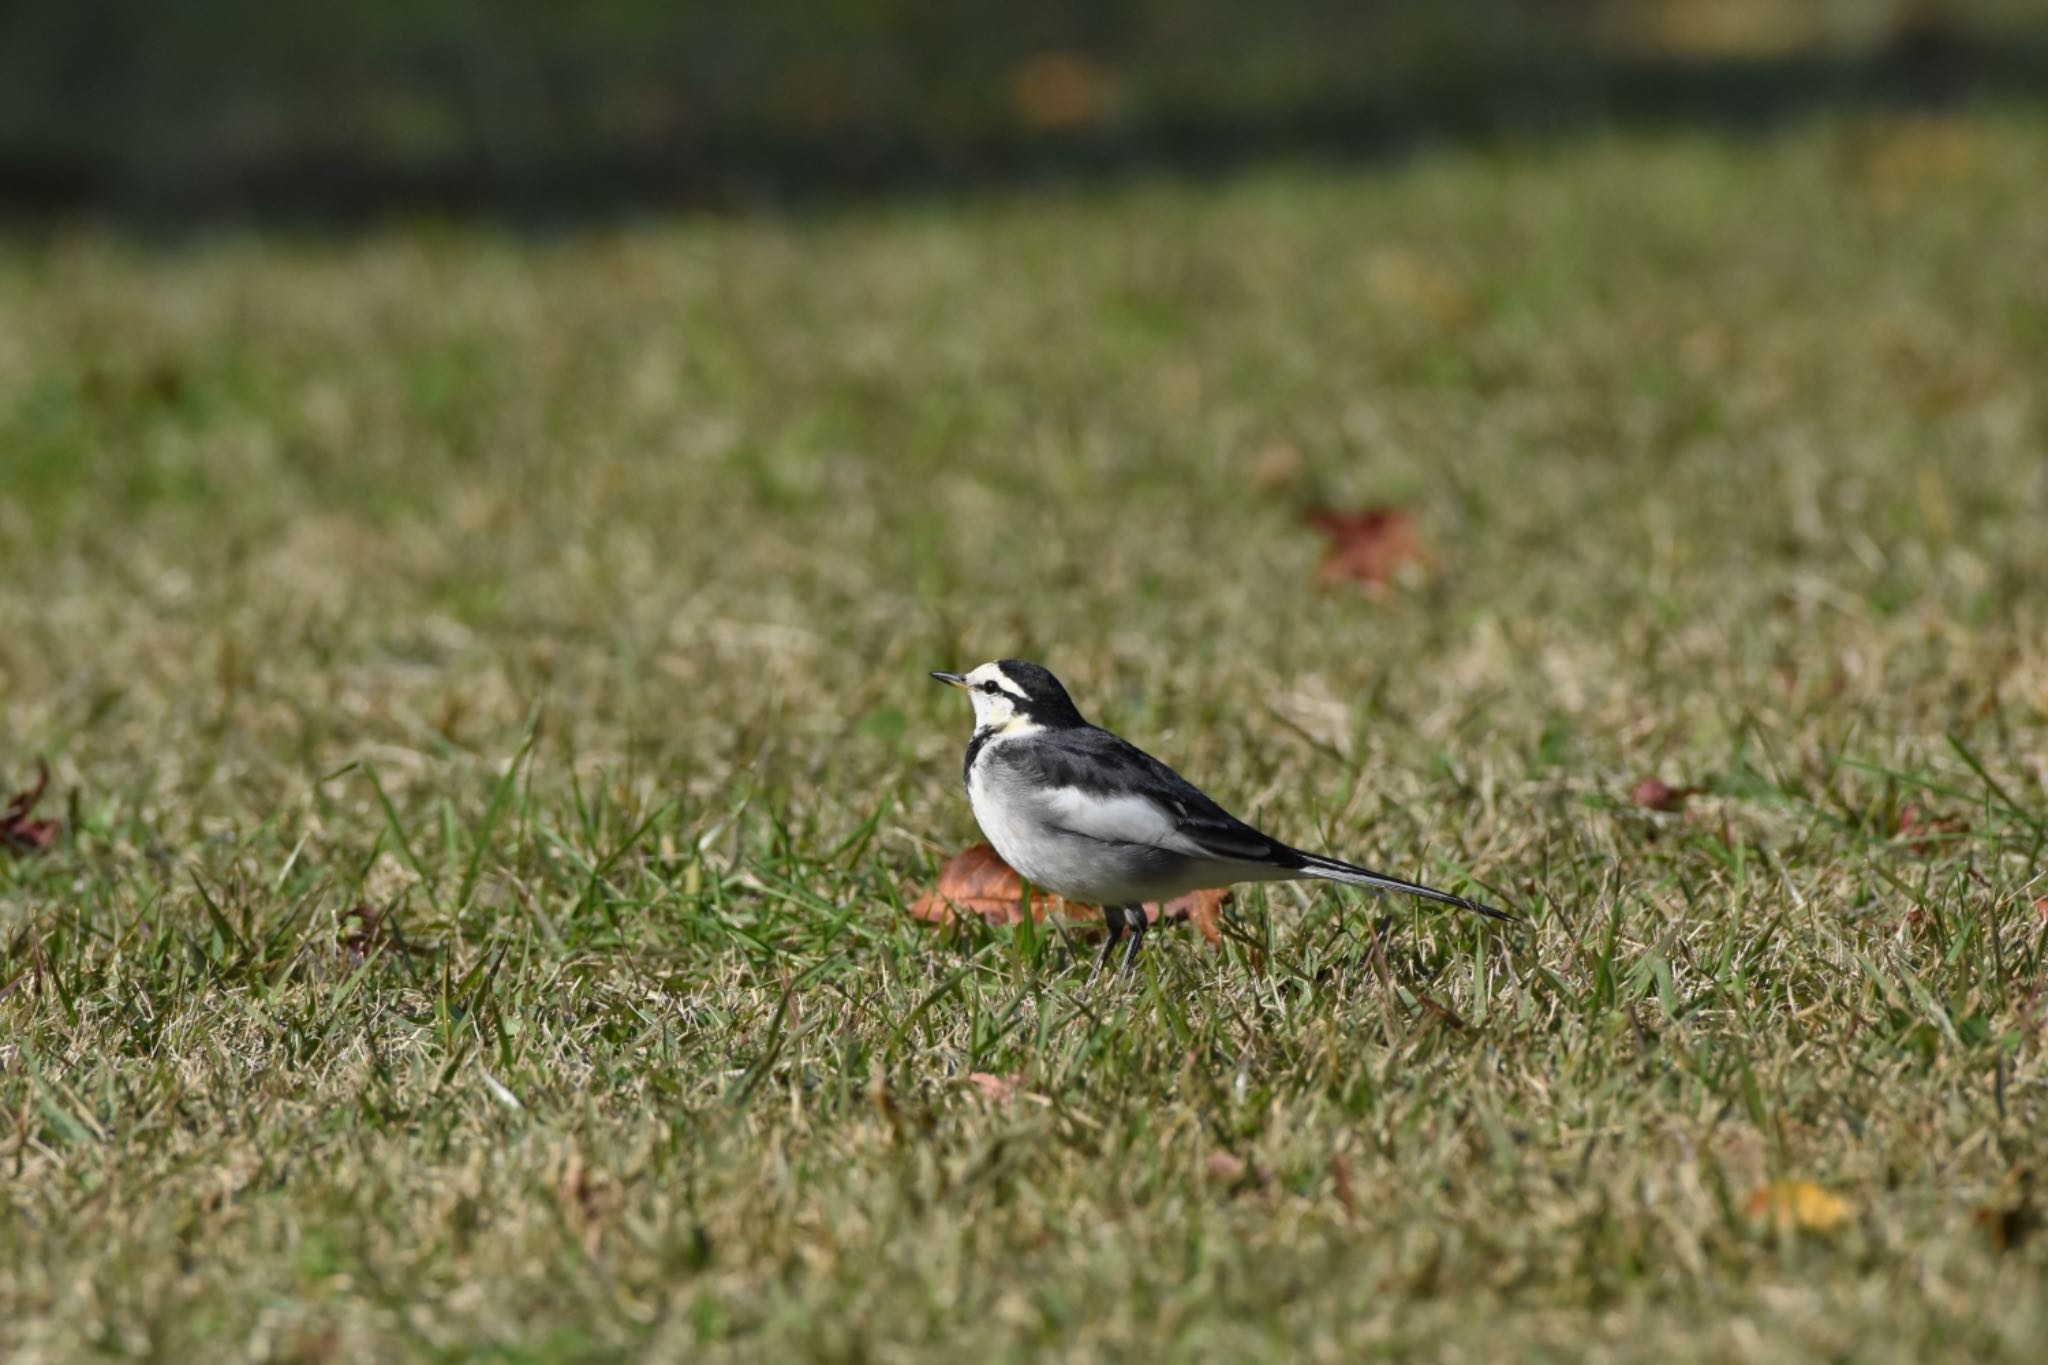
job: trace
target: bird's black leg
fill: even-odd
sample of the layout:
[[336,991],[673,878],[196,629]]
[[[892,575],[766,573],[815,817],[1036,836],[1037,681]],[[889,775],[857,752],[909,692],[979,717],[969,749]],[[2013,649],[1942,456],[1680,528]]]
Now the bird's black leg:
[[1114,954],[1116,947],[1124,936],[1125,922],[1122,907],[1114,906],[1104,906],[1104,913],[1107,930],[1107,940],[1103,951],[1090,977],[1091,984]]
[[1136,960],[1149,927],[1149,922],[1142,905],[1130,905],[1123,908],[1125,922],[1130,934],[1130,940],[1121,965],[1121,971],[1127,975],[1133,972]]

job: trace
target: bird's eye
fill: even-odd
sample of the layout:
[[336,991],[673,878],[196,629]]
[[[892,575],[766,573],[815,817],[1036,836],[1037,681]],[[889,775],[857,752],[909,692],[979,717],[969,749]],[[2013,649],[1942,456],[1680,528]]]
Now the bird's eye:
[[980,686],[982,691],[993,695],[999,691],[998,685],[992,681],[984,681]]

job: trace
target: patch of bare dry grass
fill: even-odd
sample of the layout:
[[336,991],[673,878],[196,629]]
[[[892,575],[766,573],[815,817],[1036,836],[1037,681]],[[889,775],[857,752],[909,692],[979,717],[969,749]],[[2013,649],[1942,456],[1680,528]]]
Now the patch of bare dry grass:
[[[2048,475],[2038,377],[2048,368],[2048,221],[2038,211],[2039,127],[1983,118],[1931,192],[1869,147],[1895,129],[1823,129],[1743,148],[1677,139],[1423,162],[1388,178],[1309,175],[794,224],[681,224],[540,243],[424,229],[320,245],[229,239],[155,250],[90,235],[0,256],[0,751],[14,783],[49,756],[57,843],[0,867],[0,1350],[19,1360],[113,1354],[892,1357],[1182,1352],[1277,1356],[2039,1358],[2048,1247],[2024,1217],[2048,1126],[2041,858],[2048,835]],[[1166,934],[1131,990],[1088,992],[1065,939],[1025,929],[933,935],[903,910],[972,826],[956,785],[962,721],[922,672],[1006,653],[1045,657],[1084,702],[1267,825],[1428,879],[1469,875],[1536,922],[1523,938],[1415,908],[1287,888],[1242,897],[1219,950]],[[1403,503],[1433,553],[1423,576],[1377,599],[1314,588],[1313,504]],[[1768,1181],[1810,1181],[1847,1209],[1823,1228],[1749,1209]],[[1629,800],[1646,773],[1694,790],[1662,812]]]

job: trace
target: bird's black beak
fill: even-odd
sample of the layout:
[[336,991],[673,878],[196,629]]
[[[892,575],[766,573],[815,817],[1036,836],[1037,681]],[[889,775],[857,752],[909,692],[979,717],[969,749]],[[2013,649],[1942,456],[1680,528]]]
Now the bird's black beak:
[[935,680],[957,688],[966,688],[969,684],[964,676],[950,672],[938,671],[931,671],[930,676]]

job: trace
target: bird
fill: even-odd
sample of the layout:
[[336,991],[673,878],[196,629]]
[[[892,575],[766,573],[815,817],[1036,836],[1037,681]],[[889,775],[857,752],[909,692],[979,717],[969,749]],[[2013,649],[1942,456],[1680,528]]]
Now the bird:
[[1240,820],[1161,761],[1118,735],[1087,722],[1056,675],[1037,663],[1001,658],[963,673],[931,671],[931,678],[969,693],[976,722],[964,756],[963,779],[975,818],[997,853],[1030,884],[1068,900],[1102,906],[1109,939],[1094,969],[1099,973],[1128,934],[1121,972],[1132,970],[1149,924],[1142,904],[1167,901],[1193,890],[1247,882],[1318,879],[1417,896],[1511,924],[1518,917],[1475,900],[1290,846]]

